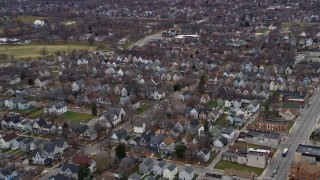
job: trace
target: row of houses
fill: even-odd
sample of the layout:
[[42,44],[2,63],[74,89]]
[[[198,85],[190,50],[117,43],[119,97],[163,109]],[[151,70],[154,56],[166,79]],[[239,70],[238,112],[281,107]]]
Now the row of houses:
[[[174,180],[177,176],[179,180],[191,180],[195,177],[195,172],[193,168],[189,166],[185,166],[187,167],[180,169],[173,163],[169,163],[164,160],[160,161],[157,161],[149,158],[145,158],[141,164],[139,166],[139,173],[143,175],[152,172],[154,175],[162,177],[169,180]],[[142,176],[137,173],[135,173],[128,177],[129,180],[140,180]],[[148,180],[148,175],[147,178]]]

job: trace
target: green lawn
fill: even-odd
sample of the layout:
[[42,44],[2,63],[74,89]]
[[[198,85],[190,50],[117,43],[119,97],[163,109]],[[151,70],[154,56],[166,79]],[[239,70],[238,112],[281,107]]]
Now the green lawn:
[[19,149],[15,150],[13,150],[5,154],[10,155],[11,155],[19,151]]
[[19,45],[9,44],[11,45],[0,45],[0,52],[3,52],[9,55],[13,54],[16,59],[24,58],[29,57],[34,58],[42,56],[40,53],[41,49],[46,48],[48,52],[48,56],[54,54],[54,52],[59,51],[66,51],[66,52],[74,50],[85,49],[92,50],[96,49],[96,45],[91,45],[85,42],[69,42],[65,43],[61,42],[45,43],[40,43],[36,42],[36,43],[27,44]]
[[218,105],[217,101],[210,101],[208,104],[209,108],[217,108],[218,106]]
[[63,119],[66,120],[70,120],[81,123],[82,122],[86,122],[92,119],[94,118],[92,117],[95,117],[90,114],[82,113],[67,111],[69,112],[64,113],[62,116]]
[[294,121],[288,121],[288,128],[289,132],[290,130],[293,126],[294,125]]
[[215,169],[226,170],[224,169],[229,169],[240,170],[253,172],[259,176],[261,175],[264,169],[248,166],[241,164],[236,163],[228,161],[220,160],[214,167]]
[[[194,176],[192,180],[197,180],[197,179],[199,176],[199,174],[194,174]],[[202,178],[201,177],[201,179],[202,179]]]
[[281,25],[281,28],[290,28],[292,23],[283,22]]
[[227,123],[226,119],[227,115],[223,114],[225,115],[221,115],[213,124],[214,125],[220,125],[224,127],[228,124]]
[[130,48],[128,47],[130,46],[134,43],[130,40],[128,40],[123,44],[120,46],[124,49]]
[[39,108],[41,109],[38,109],[32,112],[28,115],[30,118],[35,118],[43,114],[44,112],[43,108]]
[[138,115],[139,115],[146,111],[147,109],[146,105],[141,105],[140,107],[135,110],[135,114]]

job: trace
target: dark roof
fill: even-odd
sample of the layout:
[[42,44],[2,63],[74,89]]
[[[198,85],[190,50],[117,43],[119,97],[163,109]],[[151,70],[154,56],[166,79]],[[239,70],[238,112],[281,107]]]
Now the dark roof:
[[6,142],[11,141],[12,140],[18,137],[19,136],[15,133],[10,133],[12,134],[7,134],[3,137],[1,138]]
[[124,129],[118,129],[118,130],[114,132],[116,136],[117,136],[119,140],[122,139],[124,139],[128,134],[126,130]]
[[305,155],[312,156],[320,157],[320,147],[318,146],[304,145],[300,144],[297,149],[296,152],[297,152],[301,153]]
[[166,161],[165,160],[161,160],[163,161],[160,161],[157,165],[162,168],[166,165]]
[[279,133],[271,132],[257,131],[249,130],[251,131],[247,132],[246,137],[255,137],[262,136],[273,139],[279,139],[280,135]]
[[62,148],[65,143],[66,142],[62,139],[57,139],[52,142],[52,143],[57,146],[61,148]]
[[153,160],[149,158],[145,158],[143,162],[142,163],[146,165],[147,166],[148,166],[153,163]]
[[228,144],[228,140],[223,136],[220,136],[218,139],[222,144],[227,145]]
[[146,132],[145,132],[141,135],[141,139],[142,137],[146,142],[150,142],[151,136],[154,135],[154,132],[150,131]]
[[71,169],[69,170],[73,173],[78,173],[79,165],[72,164],[67,163],[63,164],[63,165],[61,169],[64,173],[67,169]]
[[33,139],[35,138],[29,137],[25,139],[20,143],[22,143],[27,144],[35,140]]
[[194,119],[190,121],[190,125],[193,127],[197,127],[200,123],[199,120],[195,119]]
[[176,165],[175,164],[171,164],[166,168],[170,171],[173,171],[176,167]]
[[11,164],[3,168],[0,168],[0,173],[4,176],[8,176],[12,174],[12,171],[13,173],[16,169],[16,168],[15,164]]
[[43,127],[47,124],[45,120],[41,118],[42,119],[39,119],[36,123],[40,126],[38,127]]
[[207,154],[211,152],[206,148],[203,148],[201,151],[205,154],[207,155]]
[[189,174],[191,174],[193,172],[193,168],[189,166],[187,166],[184,170]]
[[223,134],[227,134],[230,135],[233,131],[234,133],[234,128],[230,127],[225,129],[220,133]]
[[54,175],[50,177],[49,176],[49,180],[70,180],[70,178],[62,174],[56,174],[58,175]]
[[139,173],[135,173],[131,175],[128,177],[128,179],[139,180],[141,179],[141,175],[137,174]]
[[19,142],[23,141],[28,137],[23,136],[19,136],[19,137],[15,139],[18,143]]

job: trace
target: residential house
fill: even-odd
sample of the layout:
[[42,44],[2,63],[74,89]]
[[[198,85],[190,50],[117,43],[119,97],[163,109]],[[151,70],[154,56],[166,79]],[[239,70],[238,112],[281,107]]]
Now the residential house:
[[252,100],[254,101],[251,101],[247,108],[247,109],[253,113],[257,111],[260,107],[260,102],[256,100]]
[[47,151],[40,148],[38,149],[34,149],[32,152],[32,162],[35,164],[43,165],[47,165],[51,164],[54,158],[54,157],[47,152]]
[[135,121],[133,127],[134,125],[134,133],[142,134],[143,133],[146,131],[146,122],[142,120],[138,121]]
[[41,118],[39,119],[33,123],[32,130],[34,133],[39,134],[41,131],[42,133],[43,127],[44,127],[48,124],[47,123],[44,119]]
[[61,170],[61,174],[62,174],[72,179],[76,179],[76,180],[78,179],[78,175],[79,165],[72,164],[66,163],[65,162],[62,166]]
[[41,76],[39,77],[35,80],[35,83],[36,87],[42,88],[46,86],[50,83],[52,78],[50,77]]
[[252,172],[247,171],[243,171],[231,169],[225,169],[222,175],[222,180],[235,180],[233,179],[242,180],[254,180],[255,178],[254,173]]
[[151,137],[155,135],[155,133],[151,131],[146,131],[148,132],[143,133],[141,136],[139,143],[140,146],[149,147],[150,143]]
[[228,141],[229,143],[235,136],[235,132],[234,128],[230,127],[231,128],[227,128],[222,131],[221,130],[221,135],[225,137]]
[[200,99],[200,103],[205,104],[209,103],[211,100],[209,94],[205,94],[201,95]]
[[165,97],[166,94],[165,93],[162,89],[151,89],[153,90],[149,90],[148,93],[148,98],[154,99],[155,100],[159,100]]
[[140,180],[141,179],[141,175],[137,173],[135,173],[131,174],[128,178],[128,180]]
[[189,134],[193,135],[198,134],[198,131],[200,127],[200,123],[199,120],[195,119],[193,119],[189,121],[186,125],[186,132]]
[[17,177],[17,171],[16,167],[14,163],[10,164],[9,164],[4,167],[0,168],[0,179],[6,180],[13,179],[13,177]]
[[20,117],[16,116],[11,116],[7,117],[5,116],[1,122],[1,125],[2,129],[8,129],[9,127],[9,123],[14,120],[16,119],[20,119]]
[[7,134],[0,138],[0,148],[3,150],[8,149],[12,147],[12,144],[13,140],[17,138],[18,136],[17,134],[13,133],[9,134]]
[[139,166],[139,173],[143,174],[147,174],[148,173],[153,169],[153,164],[154,166],[153,160],[149,158],[145,158],[141,164]]
[[84,81],[85,80],[82,79],[78,80],[72,83],[71,87],[73,92],[77,92],[81,90],[81,89],[85,84],[84,85]]
[[221,125],[217,125],[215,126],[211,126],[209,129],[209,131],[211,135],[213,138],[218,138],[221,134],[221,130],[222,132],[223,128]]
[[153,165],[153,170],[152,170],[155,175],[157,175],[162,176],[163,174],[164,169],[168,166],[167,165],[166,161],[163,160],[158,163]]
[[81,138],[82,139],[86,141],[95,141],[93,140],[97,139],[98,135],[98,133],[95,129],[91,128],[89,128],[85,130],[81,135],[82,135]]
[[123,108],[119,107],[109,107],[107,112],[104,112],[100,118],[99,119],[99,120],[103,127],[107,127],[109,128],[114,127],[120,123],[123,119],[125,117],[126,113]]
[[82,164],[88,164],[90,171],[92,174],[96,169],[96,164],[95,160],[91,158],[88,156],[76,156],[74,157],[73,158],[73,164],[79,165]]
[[174,144],[175,144],[174,140],[171,136],[167,136],[160,144],[160,145],[159,149],[160,153],[165,154],[171,154],[174,150]]
[[149,149],[153,151],[157,151],[158,153],[160,146],[160,145],[163,141],[165,137],[166,136],[162,133],[155,135],[153,135],[151,136],[149,145]]
[[20,143],[26,139],[28,138],[24,136],[20,136],[18,137],[13,140],[12,139],[12,144],[11,149],[14,150],[20,149]]
[[126,142],[124,140],[128,135],[127,131],[124,129],[119,129],[113,133],[111,137],[112,142],[117,143],[122,143]]
[[185,111],[186,116],[191,118],[192,119],[198,119],[199,115],[199,110],[195,108],[189,107],[187,107],[186,112]]
[[279,117],[280,115],[282,119],[287,120],[293,120],[297,117],[299,116],[299,110],[294,108],[283,108],[279,113]]
[[17,124],[16,129],[20,131],[26,131],[26,128],[27,126],[30,122],[30,120],[26,119],[24,120],[23,120]]
[[220,148],[221,148],[227,145],[228,143],[228,139],[221,135],[219,138],[214,141],[214,146]]
[[21,97],[17,96],[19,97],[15,97],[10,99],[5,100],[5,107],[8,107],[10,109],[15,109],[24,110],[29,108],[30,107],[30,103],[26,100],[25,100]]
[[174,128],[178,129],[180,132],[185,132],[185,131],[187,120],[184,116],[181,115],[177,117],[177,121],[175,125],[174,124]]
[[27,152],[29,152],[35,149],[36,148],[35,146],[34,139],[31,137],[29,137],[25,139],[21,142],[20,143],[19,149],[22,151]]
[[197,153],[197,157],[199,158],[204,162],[206,162],[210,160],[210,150],[206,149],[208,148],[204,148],[202,149]]
[[251,130],[247,132],[245,139],[246,142],[250,144],[254,144],[263,146],[267,146],[275,148],[277,148],[280,143],[281,137],[282,136],[278,133],[273,132],[255,131]]
[[169,180],[173,180],[178,172],[178,169],[176,165],[174,164],[170,164],[170,165],[166,167],[163,171],[163,177]]
[[9,130],[10,129],[16,129],[18,125],[21,121],[21,119],[19,118],[14,118],[13,120],[8,123]]
[[214,122],[220,117],[222,113],[217,109],[213,109],[215,110],[210,111],[207,117],[207,119],[213,121]]
[[49,114],[61,115],[62,114],[66,112],[67,112],[68,109],[66,104],[64,103],[66,102],[61,101],[59,102],[55,102],[50,104],[44,108],[44,113]]
[[47,124],[43,126],[42,129],[41,133],[44,134],[54,134],[56,131],[56,126],[53,124]]
[[179,175],[179,180],[192,180],[194,177],[194,171],[192,167],[188,166],[186,167],[182,170],[180,170]]

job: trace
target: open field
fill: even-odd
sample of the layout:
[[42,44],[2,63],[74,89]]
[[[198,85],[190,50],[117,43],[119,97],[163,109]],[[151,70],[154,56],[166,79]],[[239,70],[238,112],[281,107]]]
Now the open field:
[[92,50],[96,49],[96,45],[91,45],[85,42],[69,42],[65,43],[61,42],[55,42],[53,43],[39,43],[23,44],[19,45],[11,44],[10,45],[6,44],[4,45],[0,44],[0,52],[3,52],[9,55],[13,54],[16,59],[24,58],[29,57],[34,58],[42,56],[39,52],[44,48],[46,48],[48,52],[48,56],[54,54],[54,52],[59,51],[66,51],[66,52],[74,50],[85,49]]
[[214,168],[217,169],[224,170],[228,168],[230,169],[239,170],[248,171],[253,172],[259,176],[261,175],[264,169],[248,166],[245,165],[232,162],[223,160],[220,160],[215,166]]
[[70,120],[81,123],[82,122],[86,122],[92,119],[93,117],[92,115],[83,113],[73,112],[69,111],[65,113],[62,116],[63,119],[66,120]]

